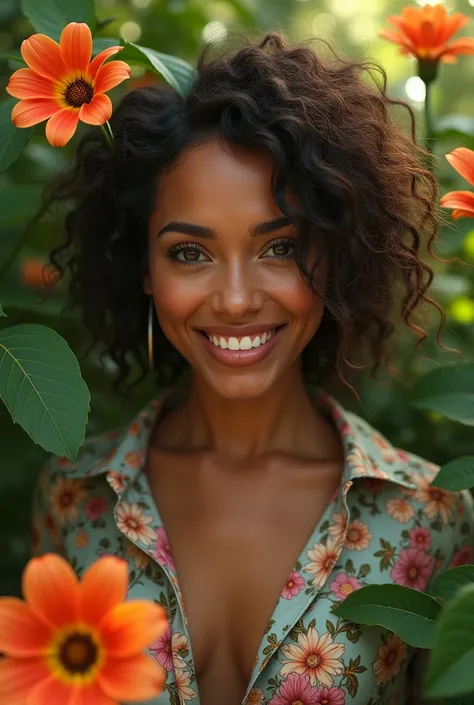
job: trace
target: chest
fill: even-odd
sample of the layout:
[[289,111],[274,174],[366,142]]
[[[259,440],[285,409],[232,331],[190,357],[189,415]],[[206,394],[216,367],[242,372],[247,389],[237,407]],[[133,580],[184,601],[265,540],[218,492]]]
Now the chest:
[[328,468],[318,476],[295,466],[293,476],[289,467],[285,482],[269,476],[258,481],[249,474],[229,474],[217,472],[188,474],[168,472],[162,467],[160,473],[149,473],[151,490],[167,533],[183,598],[200,696],[201,705],[217,705],[225,692],[228,705],[239,705],[248,684],[261,640],[293,567],[338,485],[341,468]]

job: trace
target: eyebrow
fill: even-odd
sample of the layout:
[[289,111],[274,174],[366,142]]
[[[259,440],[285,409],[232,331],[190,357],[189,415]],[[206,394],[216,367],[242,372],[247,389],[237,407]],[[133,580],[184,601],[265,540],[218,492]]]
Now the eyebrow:
[[[217,233],[213,228],[180,221],[170,221],[157,233],[157,238],[167,232],[180,232],[187,235],[207,239],[214,239],[218,237]],[[293,223],[287,216],[281,216],[280,217],[262,222],[249,230],[249,234],[253,237],[261,235],[265,235],[281,229]]]

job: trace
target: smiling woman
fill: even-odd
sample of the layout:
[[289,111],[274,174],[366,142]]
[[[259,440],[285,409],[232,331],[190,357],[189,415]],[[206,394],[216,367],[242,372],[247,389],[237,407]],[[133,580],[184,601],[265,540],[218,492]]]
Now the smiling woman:
[[306,45],[288,46],[280,35],[273,32],[227,56],[202,53],[194,85],[184,98],[162,85],[130,91],[113,115],[114,149],[111,153],[100,130],[92,131],[79,146],[75,171],[56,184],[52,195],[67,202],[66,241],[51,254],[61,273],[69,273],[71,296],[93,336],[118,366],[117,387],[129,381],[132,360],[156,373],[157,394],[127,427],[86,443],[75,466],[53,457],[37,491],[35,522],[38,553],[54,549],[66,555],[80,573],[103,551],[126,557],[133,572],[128,595],[153,599],[166,609],[170,627],[149,650],[166,671],[165,687],[156,705],[295,705],[396,705],[410,702],[417,653],[382,627],[362,628],[334,614],[333,606],[364,585],[394,582],[424,591],[440,571],[471,552],[473,517],[470,497],[430,487],[437,467],[396,447],[361,418],[344,410],[325,388],[336,378],[349,385],[354,370],[388,364],[393,327],[403,321],[422,340],[426,334],[413,320],[421,304],[434,304],[427,292],[434,272],[421,256],[436,240],[436,182],[418,161],[422,151],[391,119],[389,108],[400,104],[386,97],[383,71],[370,62],[326,61]]

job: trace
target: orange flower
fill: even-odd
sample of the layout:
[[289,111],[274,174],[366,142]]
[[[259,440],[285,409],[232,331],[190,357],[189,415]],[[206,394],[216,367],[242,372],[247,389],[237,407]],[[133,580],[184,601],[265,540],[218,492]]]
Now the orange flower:
[[21,269],[21,277],[23,284],[29,287],[37,289],[46,290],[50,288],[57,281],[59,276],[59,272],[41,258],[28,258],[22,262]]
[[13,107],[12,118],[15,125],[20,128],[29,127],[48,119],[45,135],[52,146],[64,146],[75,133],[79,120],[92,125],[101,125],[108,121],[112,113],[112,103],[106,93],[130,76],[130,67],[125,62],[116,60],[104,65],[105,60],[123,49],[118,45],[101,51],[91,62],[92,46],[92,36],[89,27],[84,23],[71,22],[62,31],[59,44],[43,34],[35,34],[22,42],[21,49],[22,56],[29,68],[18,69],[12,74],[6,89],[9,94],[22,100]]
[[[452,213],[452,219],[455,220],[461,218],[474,217],[474,193],[469,191],[453,191],[444,195],[441,199],[440,203],[442,207],[454,209]],[[474,151],[464,147],[460,147],[455,149],[450,153],[446,155],[446,159],[461,176],[474,187]]]
[[396,30],[386,30],[379,32],[379,36],[398,45],[400,53],[410,55],[423,61],[455,63],[457,54],[474,54],[474,38],[461,38],[448,42],[454,34],[470,21],[468,16],[457,12],[449,16],[443,4],[436,4],[419,7],[404,7],[401,16],[390,16],[389,21],[395,26]]
[[165,671],[155,660],[141,652],[166,630],[167,624],[164,609],[150,601],[140,600],[124,602],[127,592],[127,569],[125,561],[113,556],[102,557],[89,567],[80,583],[69,563],[56,554],[47,554],[29,561],[23,575],[23,591],[26,601],[8,597],[0,597],[0,650],[6,657],[0,661],[0,702],[10,705],[49,705],[53,703],[68,703],[76,705],[116,705],[117,701],[146,700],[153,698],[164,689]]

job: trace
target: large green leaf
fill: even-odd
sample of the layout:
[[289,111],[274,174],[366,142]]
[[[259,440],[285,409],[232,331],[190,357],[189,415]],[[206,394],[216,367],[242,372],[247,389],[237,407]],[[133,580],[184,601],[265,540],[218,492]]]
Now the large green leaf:
[[433,486],[453,491],[459,491],[465,489],[471,489],[474,485],[474,456],[462,456],[443,465],[432,483]]
[[460,363],[434,369],[420,379],[415,385],[411,393],[410,401],[414,407],[439,413],[451,419],[470,426],[474,425],[474,363]]
[[6,315],[3,310],[2,307],[1,302],[0,305],[0,317],[6,317]]
[[0,102],[0,172],[6,170],[19,156],[31,136],[33,132],[32,128],[16,128],[11,119],[11,113],[14,106],[17,102],[15,99],[8,99]]
[[58,41],[62,30],[69,22],[83,22],[89,25],[92,31],[95,29],[95,15],[94,0],[21,0],[21,6],[23,14],[28,18],[37,32],[42,33]]
[[344,617],[358,624],[382,626],[397,634],[402,640],[415,647],[426,648],[432,648],[435,638],[435,630],[436,622],[441,611],[441,606],[433,597],[413,589],[400,586],[401,585],[369,585],[355,591],[346,597],[334,611],[336,615]]
[[129,42],[125,42],[123,51],[120,54],[120,59],[130,64],[135,64],[140,65],[162,76],[178,93],[184,97],[190,88],[195,79],[196,73],[195,69],[187,62],[174,56],[158,52],[158,51]]
[[34,215],[40,209],[42,189],[39,185],[17,185],[5,185],[0,191],[0,227],[10,226],[15,224],[22,223]]
[[39,324],[21,324],[0,331],[0,395],[15,422],[21,425],[35,443],[55,454],[76,461],[78,451],[84,440],[87,418],[90,406],[90,397],[88,389],[82,378],[76,357],[62,337],[53,330]]
[[445,571],[436,577],[431,589],[431,593],[436,596],[448,601],[453,599],[465,585],[474,584],[474,565],[464,565]]
[[463,587],[455,598],[447,604],[441,615],[436,632],[436,642],[432,652],[429,664],[426,685],[427,697],[437,697],[450,696],[464,693],[474,690],[474,585],[468,585]]

